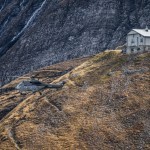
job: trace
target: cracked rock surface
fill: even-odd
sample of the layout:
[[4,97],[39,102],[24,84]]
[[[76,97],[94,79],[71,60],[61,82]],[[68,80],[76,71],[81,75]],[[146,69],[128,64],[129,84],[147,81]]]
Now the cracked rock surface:
[[[1,0],[0,3],[0,66],[1,76],[10,75],[21,75],[30,71],[31,67],[35,69],[69,59],[79,57],[95,54],[106,49],[110,49],[125,43],[126,35],[132,28],[145,28],[146,24],[150,26],[150,0],[128,0],[124,1],[120,0]],[[8,80],[4,79],[7,83]]]

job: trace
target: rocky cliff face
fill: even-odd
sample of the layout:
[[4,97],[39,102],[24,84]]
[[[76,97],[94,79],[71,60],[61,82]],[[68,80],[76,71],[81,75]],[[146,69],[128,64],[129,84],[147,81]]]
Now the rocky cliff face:
[[32,68],[37,68],[73,58],[90,55],[109,48],[113,48],[117,46],[125,43],[126,34],[134,27],[142,28],[146,26],[146,24],[150,25],[150,0],[125,0],[127,1],[119,0],[50,0],[0,0],[0,64],[1,76],[12,75],[20,75],[30,71],[32,65]]

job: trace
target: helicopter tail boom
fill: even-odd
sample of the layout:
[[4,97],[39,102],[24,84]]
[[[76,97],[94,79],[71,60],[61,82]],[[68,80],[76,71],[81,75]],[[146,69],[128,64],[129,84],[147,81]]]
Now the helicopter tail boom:
[[46,87],[51,88],[62,88],[64,86],[65,82],[63,80],[62,82],[55,84],[46,84]]

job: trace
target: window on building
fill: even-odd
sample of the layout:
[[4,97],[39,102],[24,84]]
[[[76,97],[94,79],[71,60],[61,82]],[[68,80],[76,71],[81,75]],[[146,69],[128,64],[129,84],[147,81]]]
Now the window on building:
[[143,38],[141,38],[140,42],[143,43]]
[[142,49],[138,48],[136,49],[139,51]]
[[131,41],[131,44],[135,43],[134,42],[133,38]]

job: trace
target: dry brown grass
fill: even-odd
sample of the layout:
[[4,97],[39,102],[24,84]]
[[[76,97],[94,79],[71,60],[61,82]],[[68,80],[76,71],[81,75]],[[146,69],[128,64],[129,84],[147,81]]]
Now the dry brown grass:
[[[149,124],[150,126],[149,117],[150,108],[149,91],[149,79],[150,71],[128,75],[124,74],[123,69],[130,69],[149,68],[149,53],[142,54],[134,56],[130,56],[124,55],[118,52],[110,52],[106,51],[91,58],[81,65],[82,61],[76,60],[72,62],[66,62],[62,64],[51,66],[50,68],[54,70],[65,69],[71,66],[79,66],[61,77],[58,78],[54,81],[67,80],[66,86],[59,90],[53,90],[47,89],[42,91],[42,95],[37,94],[33,95],[26,95],[22,101],[17,103],[17,106],[0,121],[0,149],[18,149],[37,150],[41,149],[46,150],[72,150],[76,149],[83,150],[90,150],[129,149],[149,149],[150,147]],[[7,106],[12,93],[8,93],[1,96],[3,104],[1,108]],[[39,70],[38,75],[43,76],[42,81],[51,82],[51,79],[44,78],[44,72],[40,71]],[[20,94],[14,91],[13,95],[15,95],[17,100]],[[13,86],[16,81],[6,86]]]

